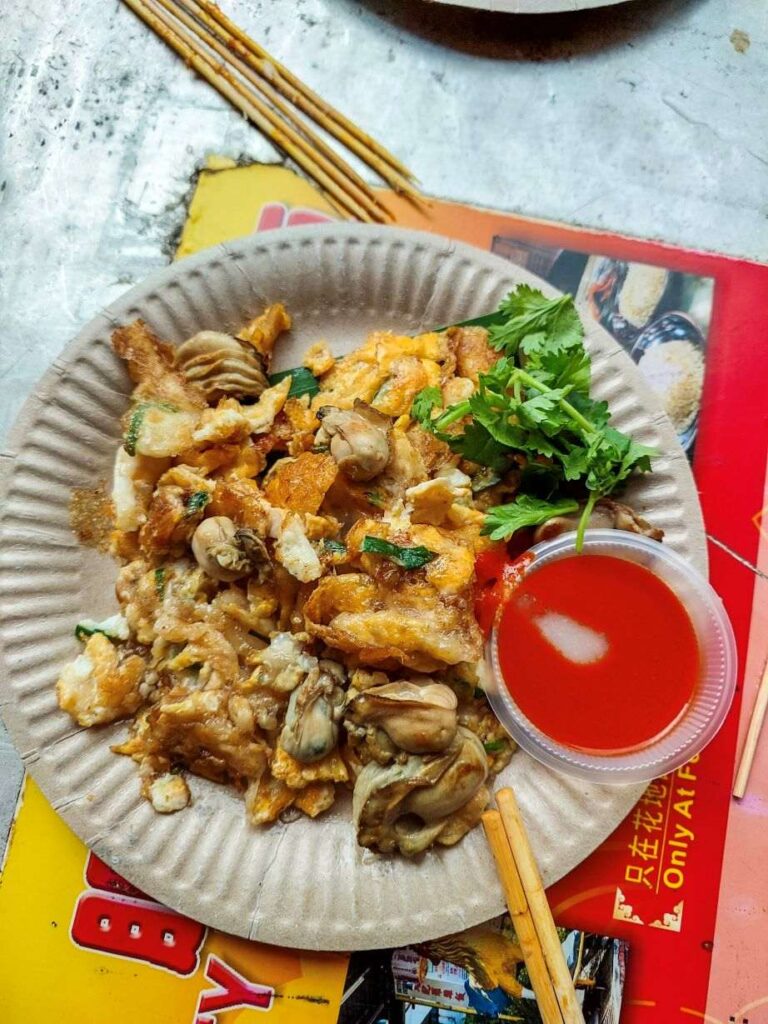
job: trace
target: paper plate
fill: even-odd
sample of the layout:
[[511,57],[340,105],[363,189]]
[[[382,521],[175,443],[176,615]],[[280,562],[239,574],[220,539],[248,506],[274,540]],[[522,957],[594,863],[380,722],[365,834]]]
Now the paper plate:
[[[322,818],[257,830],[247,825],[241,800],[233,791],[192,777],[193,804],[181,813],[161,817],[140,797],[136,765],[108,749],[125,731],[125,724],[91,730],[78,729],[57,706],[53,688],[61,666],[77,653],[72,625],[85,615],[98,618],[114,611],[115,564],[78,544],[70,529],[68,507],[73,487],[92,487],[109,477],[131,384],[109,344],[114,326],[142,316],[160,335],[177,342],[201,329],[233,329],[274,300],[286,302],[296,327],[279,351],[282,365],[295,365],[307,344],[325,337],[337,354],[361,343],[369,329],[389,327],[408,334],[489,311],[514,284],[527,281],[554,295],[551,287],[500,258],[436,236],[377,227],[341,224],[274,231],[208,250],[154,275],[93,320],[57,359],[23,409],[12,435],[0,534],[0,640],[3,644],[0,708],[25,764],[57,811],[90,848],[135,885],[176,910],[222,930],[288,947],[346,950],[404,944],[463,929],[502,912],[504,899],[480,828],[454,848],[428,852],[419,861],[378,857],[357,846],[346,800]],[[663,452],[651,477],[634,485],[631,501],[666,531],[666,543],[706,571],[703,523],[690,471],[672,428],[627,356],[601,328],[588,326],[588,345],[594,356],[594,391],[610,402],[616,425]],[[496,784],[515,786],[547,884],[556,880],[584,859],[618,824],[639,796],[639,787],[601,787],[565,779],[518,752]]]

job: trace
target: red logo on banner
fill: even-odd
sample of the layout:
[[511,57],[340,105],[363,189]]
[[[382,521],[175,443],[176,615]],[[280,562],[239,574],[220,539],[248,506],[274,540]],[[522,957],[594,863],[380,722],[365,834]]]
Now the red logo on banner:
[[333,218],[322,212],[301,207],[289,210],[285,204],[277,202],[270,202],[261,207],[255,231],[260,232],[283,227],[298,226],[319,223],[326,223],[331,222]]
[[78,898],[70,930],[71,941],[82,947],[117,956],[144,961],[182,975],[192,974],[199,966],[199,951],[206,934],[205,926],[171,911],[155,901],[147,898],[91,853],[86,864],[85,879],[100,890],[89,889]]
[[197,1011],[196,1024],[208,1024],[213,1019],[206,1015],[236,1008],[251,1008],[266,1011],[271,1009],[275,991],[272,987],[259,985],[249,981],[214,955],[209,955],[205,973],[206,977],[215,984],[215,988],[201,992]]

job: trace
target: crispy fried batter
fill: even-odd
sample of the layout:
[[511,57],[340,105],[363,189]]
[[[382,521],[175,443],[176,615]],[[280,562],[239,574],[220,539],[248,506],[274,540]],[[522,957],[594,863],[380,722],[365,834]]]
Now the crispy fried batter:
[[137,386],[133,397],[138,400],[161,399],[181,409],[204,409],[207,405],[204,394],[188,382],[184,376],[173,368],[173,348],[159,340],[141,319],[114,330],[112,337],[112,343],[115,351],[126,363],[131,378]]
[[445,602],[428,582],[405,582],[393,588],[378,585],[371,577],[360,573],[347,573],[340,576],[322,578],[304,606],[306,629],[329,646],[354,656],[358,663],[384,667],[404,666],[422,672],[431,672],[449,665],[478,659],[482,653],[482,637],[474,617],[470,598]]
[[308,764],[300,762],[287,753],[282,747],[277,746],[270,768],[271,772],[274,778],[284,781],[289,788],[296,790],[303,789],[312,783],[329,781],[336,782],[346,782],[348,778],[348,772],[345,764],[338,751],[334,750],[321,760]]
[[409,412],[414,398],[419,391],[429,386],[439,386],[441,378],[440,367],[436,362],[414,356],[406,356],[392,361],[389,368],[389,375],[377,390],[371,401],[372,407],[383,414],[391,416],[399,416]]
[[274,506],[294,511],[314,514],[318,512],[328,490],[336,479],[338,468],[334,459],[330,454],[305,452],[294,458],[285,458],[278,461],[269,474],[264,489],[265,498]]
[[63,670],[56,685],[57,696],[60,707],[71,715],[79,725],[87,727],[109,723],[133,714],[141,703],[139,683],[146,667],[145,661],[137,655],[131,655],[121,662],[117,648],[100,632],[90,637],[83,653]]
[[257,316],[242,328],[237,337],[242,340],[250,343],[265,360],[268,367],[277,338],[284,332],[290,330],[292,323],[290,316],[282,303],[276,303],[266,308],[263,313]]
[[217,480],[210,504],[206,511],[211,515],[222,515],[232,519],[237,525],[252,528],[261,536],[267,536],[271,522],[270,507],[257,483],[250,479],[233,478]]
[[167,553],[188,541],[201,519],[205,508],[214,492],[215,485],[211,480],[200,476],[188,467],[176,466],[166,472],[159,480],[146,516],[146,520],[139,532],[139,542],[142,552],[150,558]]
[[499,354],[492,349],[488,341],[488,332],[485,327],[471,326],[469,327],[452,327],[445,332],[456,357],[456,376],[470,378],[474,384],[478,384],[478,373],[487,372],[499,358]]
[[324,341],[319,341],[309,347],[305,353],[303,361],[303,365],[307,368],[318,378],[334,367],[335,360],[330,350]]
[[300,398],[288,398],[280,414],[276,417],[271,434],[275,441],[275,446],[281,450],[285,450],[291,455],[297,455],[312,448],[315,440],[315,433],[319,426],[319,421],[315,412],[310,405],[309,396],[305,395]]
[[173,700],[173,694],[155,706],[149,713],[148,751],[168,752],[172,759],[190,768],[194,773],[216,781],[228,781],[240,784],[260,778],[266,766],[269,748],[264,741],[243,730],[229,716],[227,692],[221,690],[194,691]]
[[334,782],[313,782],[296,793],[294,805],[309,817],[314,818],[323,813],[331,807],[335,800],[336,790]]
[[245,804],[247,816],[253,825],[265,825],[276,821],[280,814],[292,805],[296,796],[296,791],[291,789],[283,782],[270,776],[266,775],[255,782],[251,783],[245,793]]

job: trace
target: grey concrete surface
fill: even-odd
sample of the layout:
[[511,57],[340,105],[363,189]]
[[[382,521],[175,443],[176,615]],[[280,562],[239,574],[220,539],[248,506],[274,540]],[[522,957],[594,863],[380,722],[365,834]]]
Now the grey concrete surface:
[[[764,0],[640,0],[581,13],[533,17],[492,14],[405,0],[223,0],[224,9],[311,85],[400,155],[417,172],[426,193],[757,259],[768,257],[768,7]],[[115,0],[26,0],[22,5],[0,0],[0,444],[35,379],[78,327],[118,294],[169,259],[194,173],[209,151],[247,160],[277,161],[280,155],[165,48],[125,6]],[[12,812],[20,776],[17,762],[0,735],[0,845]]]

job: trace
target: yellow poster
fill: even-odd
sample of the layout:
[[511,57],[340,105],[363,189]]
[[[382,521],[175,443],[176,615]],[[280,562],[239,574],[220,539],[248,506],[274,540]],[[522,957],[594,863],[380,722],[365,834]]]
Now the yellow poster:
[[319,1024],[335,1024],[347,966],[346,954],[304,954],[224,935],[174,913],[134,889],[89,852],[57,816],[32,780],[27,778],[0,884],[0,1002],[3,1024],[75,1024],[135,1024],[241,1024],[267,1020],[271,1024],[300,1024],[310,1019]]

